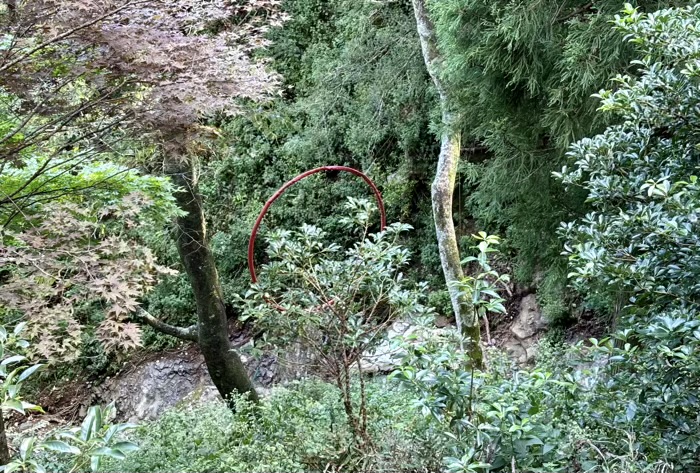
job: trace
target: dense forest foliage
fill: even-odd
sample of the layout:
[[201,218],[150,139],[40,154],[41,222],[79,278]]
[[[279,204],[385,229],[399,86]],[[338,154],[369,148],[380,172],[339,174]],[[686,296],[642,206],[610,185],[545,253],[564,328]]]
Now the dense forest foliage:
[[[523,0],[104,0],[7,0],[0,4],[0,459],[4,472],[45,471],[213,471],[598,472],[700,472],[700,251],[696,234],[700,210],[700,6],[688,1]],[[198,359],[213,395],[205,396],[191,379],[188,394],[140,419],[110,388],[156,360],[181,364]],[[151,388],[128,385],[132,397]],[[379,206],[371,193],[374,185],[382,193]],[[305,177],[277,195],[294,176]],[[302,172],[333,165],[307,177]]]

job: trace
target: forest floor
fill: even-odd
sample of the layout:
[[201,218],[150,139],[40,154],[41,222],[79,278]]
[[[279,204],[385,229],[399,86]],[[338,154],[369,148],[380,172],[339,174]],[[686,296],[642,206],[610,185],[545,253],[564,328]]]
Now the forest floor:
[[[102,380],[92,380],[85,377],[64,380],[44,386],[32,400],[43,407],[45,414],[33,414],[25,417],[13,416],[8,419],[9,432],[17,434],[29,431],[36,433],[67,424],[75,424],[83,418],[90,406],[115,401],[119,409],[121,419],[136,421],[155,418],[163,410],[183,403],[214,399],[218,396],[207,374],[205,363],[196,344],[187,343],[180,346],[156,352],[145,349],[133,353],[118,372]],[[540,313],[529,314],[523,313],[534,309],[527,307],[529,294],[521,294],[506,301],[507,313],[490,319],[490,332],[493,345],[505,349],[520,365],[534,361],[528,350],[549,330],[545,323],[540,324],[542,317]],[[592,337],[600,337],[605,331],[605,326],[590,314],[585,313],[563,329],[564,342],[572,343]],[[281,378],[274,359],[264,357],[259,360],[246,360],[251,375],[261,390],[286,379]],[[250,327],[231,323],[231,343],[238,348],[249,342],[253,335]],[[518,323],[529,323],[537,326],[527,334],[533,334],[524,340],[516,335],[514,328]],[[451,322],[442,317],[438,325],[444,326]],[[522,350],[518,346],[514,353],[513,346],[522,345]]]

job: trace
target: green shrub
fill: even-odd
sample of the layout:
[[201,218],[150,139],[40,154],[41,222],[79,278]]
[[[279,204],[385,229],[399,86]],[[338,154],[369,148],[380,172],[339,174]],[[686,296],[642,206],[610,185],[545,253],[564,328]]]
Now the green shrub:
[[431,291],[428,296],[428,305],[436,310],[437,313],[442,315],[446,317],[452,317],[453,311],[449,294],[448,290],[442,290],[438,291]]
[[416,413],[422,413],[428,421],[428,428],[438,440],[436,444],[447,471],[469,473],[516,468],[520,471],[565,471],[571,447],[566,441],[566,430],[561,427],[563,406],[571,399],[565,388],[570,383],[554,379],[553,373],[539,367],[525,372],[517,370],[503,354],[494,350],[489,351],[489,370],[481,372],[469,368],[469,357],[464,353],[454,349],[456,341],[450,337],[429,340],[409,352],[401,368],[392,375],[417,394],[412,404]]
[[375,451],[362,454],[354,449],[351,430],[345,421],[340,391],[332,385],[318,381],[304,381],[277,388],[256,407],[243,399],[237,399],[235,414],[219,401],[167,411],[156,421],[144,424],[136,432],[134,440],[142,449],[121,462],[111,462],[108,471],[152,472],[165,471],[199,472],[208,471],[271,472],[332,471],[416,471],[434,467],[437,460],[431,456],[430,444],[422,433],[421,420],[410,414],[405,407],[408,400],[406,392],[378,381],[367,385],[368,412]]
[[[469,369],[469,357],[453,348],[457,342],[449,337],[428,339],[408,352],[403,364],[392,376],[413,391],[412,410],[416,415],[422,414],[426,421],[424,437],[433,439],[434,455],[443,457],[444,468],[451,472],[478,473],[492,471],[563,472],[616,472],[681,471],[689,473],[699,472],[700,438],[697,431],[699,406],[695,387],[700,384],[697,356],[688,356],[700,352],[700,318],[685,319],[660,318],[649,326],[617,334],[616,339],[594,340],[568,348],[561,344],[545,342],[540,346],[538,366],[524,370],[516,369],[503,353],[493,350],[488,353],[488,370],[482,372]],[[629,342],[634,337],[639,345]]]
[[[303,414],[315,415],[314,423],[309,422],[305,432],[298,428],[300,417],[294,410],[294,406],[290,406],[290,414],[285,421],[271,429],[268,419],[278,418],[275,406],[265,401],[260,407],[261,412],[256,416],[254,405],[239,399],[236,403],[236,414],[229,410],[224,403],[212,403],[167,411],[158,421],[141,425],[135,436],[142,445],[142,450],[125,461],[110,465],[110,471],[156,472],[165,471],[199,472],[204,471],[249,471],[253,472],[272,471],[303,471],[303,462],[306,452],[315,452],[318,457],[324,456],[319,450],[332,452],[332,433],[319,439],[321,433],[329,432],[328,423],[332,416],[329,411],[324,411],[314,399],[305,398],[295,401],[304,405]],[[291,432],[301,435],[298,440],[287,445],[281,440]]]
[[403,276],[409,262],[409,251],[398,243],[401,234],[412,227],[396,223],[375,234],[369,234],[370,222],[376,211],[369,201],[349,198],[346,208],[352,216],[341,219],[341,223],[347,226],[348,233],[360,234],[357,244],[345,249],[334,243],[328,243],[327,233],[316,227],[304,224],[299,231],[279,230],[268,240],[270,263],[263,265],[260,279],[251,288],[244,303],[242,321],[250,316],[265,333],[259,344],[275,351],[284,350],[293,345],[299,346],[310,355],[307,365],[312,371],[333,381],[342,392],[345,411],[359,448],[370,449],[371,442],[367,435],[366,402],[363,382],[359,383],[360,398],[353,400],[355,377],[351,375],[360,367],[363,354],[370,352],[382,342],[393,322],[404,321],[433,314],[422,302],[424,284],[414,285]]

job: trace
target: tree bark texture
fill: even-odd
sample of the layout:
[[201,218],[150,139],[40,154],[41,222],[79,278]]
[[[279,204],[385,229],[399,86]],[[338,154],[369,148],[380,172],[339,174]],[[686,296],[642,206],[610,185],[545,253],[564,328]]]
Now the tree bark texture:
[[413,0],[413,7],[424,60],[428,72],[439,94],[442,117],[441,145],[435,177],[431,187],[431,197],[440,259],[457,324],[462,334],[468,342],[467,350],[475,365],[480,366],[483,360],[483,355],[480,343],[480,327],[478,318],[472,309],[471,304],[455,284],[464,277],[459,252],[453,218],[453,196],[461,148],[461,133],[459,129],[459,113],[453,109],[453,101],[446,86],[439,76],[439,69],[442,58],[438,50],[435,29],[428,15],[425,0]]
[[4,416],[1,408],[0,410],[0,465],[7,465],[10,461],[10,456],[8,444],[6,435],[5,426]]
[[169,165],[167,172],[179,190],[174,194],[179,207],[187,213],[177,220],[175,232],[176,243],[181,260],[190,281],[196,301],[198,320],[198,342],[206,363],[211,379],[224,399],[235,393],[248,393],[250,399],[257,402],[258,396],[238,354],[231,345],[228,336],[228,327],[223,296],[213,255],[208,242],[201,195],[198,189],[196,176],[192,163],[181,161]]

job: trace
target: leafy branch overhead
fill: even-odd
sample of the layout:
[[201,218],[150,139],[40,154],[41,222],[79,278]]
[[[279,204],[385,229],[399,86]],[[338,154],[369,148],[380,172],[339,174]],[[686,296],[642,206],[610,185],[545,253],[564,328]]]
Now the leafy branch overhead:
[[[266,32],[286,20],[277,0],[205,1],[118,0],[98,1],[47,0],[35,2],[10,2],[0,17],[6,35],[0,54],[0,78],[9,99],[0,114],[9,116],[0,143],[0,171],[31,168],[30,176],[1,198],[0,203],[11,209],[6,225],[19,215],[36,212],[50,181],[49,172],[60,168],[59,175],[80,173],[84,165],[118,157],[127,165],[140,165],[146,171],[166,173],[177,187],[173,196],[180,210],[175,228],[175,241],[201,310],[197,341],[209,363],[221,366],[210,371],[224,398],[234,390],[254,392],[239,358],[232,350],[225,332],[226,322],[218,277],[209,245],[198,186],[197,155],[203,153],[202,144],[217,133],[214,127],[204,125],[205,120],[226,119],[239,111],[240,100],[258,101],[272,96],[279,79],[254,52],[267,45]],[[158,270],[146,250],[135,245],[135,258],[123,265],[114,264],[114,274],[93,274],[94,266],[79,283],[94,293],[94,299],[105,305],[106,317],[95,330],[108,350],[139,345],[139,330],[126,316],[137,308],[138,296],[154,283],[153,272]],[[45,290],[58,294],[63,304],[46,303],[42,308],[58,326],[51,326],[42,350],[75,357],[81,328],[72,312],[78,300],[70,283]],[[126,254],[115,240],[101,239],[100,252],[115,257]],[[195,338],[191,330],[168,326],[144,312],[143,320],[159,327],[171,327],[170,333],[184,333],[187,339]],[[103,264],[104,257],[91,261],[75,247],[71,257],[80,258],[78,268]],[[75,196],[85,189],[72,184],[57,196]],[[65,282],[67,274],[61,273],[55,280]],[[17,261],[25,268],[33,266],[25,261]]]
[[[69,77],[86,81],[100,91],[111,83],[120,83],[120,91],[129,90],[133,100],[129,107],[137,114],[139,126],[148,123],[158,130],[194,124],[201,114],[221,110],[231,112],[237,109],[236,100],[242,97],[261,98],[273,90],[276,79],[260,61],[251,59],[249,54],[252,50],[266,45],[265,34],[270,27],[281,25],[286,16],[278,11],[279,0],[248,0],[240,2],[221,0],[207,1],[205,6],[193,0],[179,0],[167,2],[156,0],[124,0],[98,1],[47,0],[39,2],[22,2],[10,32],[9,43],[0,56],[0,75],[10,87],[30,71],[41,76],[38,58],[44,61],[43,67],[63,60]],[[118,93],[105,101],[120,100]],[[66,53],[72,61],[65,65]]]
[[[201,119],[238,113],[241,98],[256,100],[268,97],[275,91],[278,79],[261,58],[253,58],[253,51],[266,45],[265,33],[285,20],[276,0],[209,1],[205,2],[144,0],[88,1],[49,0],[33,2],[9,2],[6,10],[0,10],[0,27],[5,33],[0,58],[0,172],[32,169],[21,181],[0,194],[0,211],[10,214],[5,224],[34,205],[67,195],[75,195],[105,182],[57,185],[56,175],[76,174],[87,166],[113,159],[113,153],[122,157],[121,164],[147,164],[149,168],[162,166],[157,148],[163,144],[175,145],[181,156],[188,149],[198,149],[197,138],[210,137],[213,129],[201,126]],[[106,181],[121,177],[122,171],[103,177]]]

